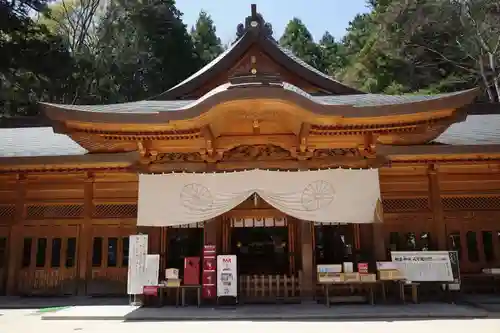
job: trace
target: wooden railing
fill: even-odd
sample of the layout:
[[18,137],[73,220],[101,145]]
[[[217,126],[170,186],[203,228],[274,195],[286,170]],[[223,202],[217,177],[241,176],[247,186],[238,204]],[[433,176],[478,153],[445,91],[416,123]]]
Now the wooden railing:
[[302,282],[302,277],[300,273],[295,276],[281,275],[239,275],[239,293],[240,297],[243,302],[274,302],[278,301],[289,302],[294,302],[300,298],[300,294]]

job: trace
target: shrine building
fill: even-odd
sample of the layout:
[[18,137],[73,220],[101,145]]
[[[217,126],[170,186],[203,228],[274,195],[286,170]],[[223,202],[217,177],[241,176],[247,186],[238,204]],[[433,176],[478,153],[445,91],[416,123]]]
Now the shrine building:
[[0,295],[93,295],[126,294],[129,235],[141,233],[149,235],[149,252],[161,254],[160,268],[181,268],[185,256],[200,256],[204,244],[215,244],[219,254],[238,254],[241,295],[272,293],[272,288],[288,288],[298,297],[315,293],[316,265],[361,260],[388,260],[391,250],[458,250],[463,280],[487,268],[500,266],[500,123],[499,107],[475,103],[478,89],[435,95],[388,95],[364,93],[345,85],[307,64],[273,40],[269,26],[253,6],[251,15],[238,27],[241,37],[209,64],[164,93],[143,101],[106,105],[66,105],[39,103],[52,127],[0,129]]

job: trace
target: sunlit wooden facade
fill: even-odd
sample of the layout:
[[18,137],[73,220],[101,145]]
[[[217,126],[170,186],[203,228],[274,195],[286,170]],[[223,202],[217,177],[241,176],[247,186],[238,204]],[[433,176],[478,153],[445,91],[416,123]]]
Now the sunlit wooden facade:
[[253,12],[242,26],[243,37],[205,68],[163,94],[149,100],[124,104],[88,106],[41,104],[53,128],[1,129],[0,170],[0,292],[8,294],[124,294],[127,275],[128,235],[143,232],[149,235],[151,252],[161,254],[163,268],[168,267],[169,235],[184,233],[217,243],[220,253],[231,253],[231,233],[238,223],[250,228],[266,220],[287,227],[288,276],[300,276],[300,289],[306,293],[314,289],[314,265],[317,260],[317,230],[326,226],[296,221],[258,199],[253,198],[213,221],[182,228],[137,228],[138,173],[195,172],[213,172],[259,168],[287,170],[334,168],[379,168],[383,204],[383,224],[339,226],[351,238],[353,247],[369,253],[377,260],[386,260],[389,249],[460,249],[463,273],[477,273],[483,268],[500,266],[500,119],[494,106],[474,105],[476,90],[433,96],[389,96],[365,94],[337,82],[307,65],[272,40],[261,16]]

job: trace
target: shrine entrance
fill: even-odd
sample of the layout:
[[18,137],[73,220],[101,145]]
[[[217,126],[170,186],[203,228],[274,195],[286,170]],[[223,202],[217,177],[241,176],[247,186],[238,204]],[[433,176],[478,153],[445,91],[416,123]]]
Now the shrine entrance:
[[238,259],[238,271],[240,275],[287,275],[291,273],[290,264],[290,248],[288,224],[285,218],[258,218],[256,219],[245,219],[233,220],[230,237],[231,253],[237,255]]
[[239,283],[239,292],[242,302],[251,303],[259,303],[274,302],[278,299],[284,301],[293,301],[300,298],[300,289],[301,275],[296,267],[296,259],[300,257],[296,247],[297,240],[296,223],[289,221],[286,216],[274,217],[266,217],[242,218],[234,218],[224,221],[229,228],[226,241],[228,252],[237,256]]
[[315,223],[314,229],[315,251],[314,253],[316,265],[325,264],[341,264],[344,262],[355,262],[360,253],[356,250],[354,224],[323,224]]

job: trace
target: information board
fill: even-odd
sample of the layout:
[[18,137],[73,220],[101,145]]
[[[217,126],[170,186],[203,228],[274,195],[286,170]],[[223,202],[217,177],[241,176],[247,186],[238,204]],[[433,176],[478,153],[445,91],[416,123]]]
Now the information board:
[[237,297],[238,290],[237,271],[237,255],[217,255],[217,297],[224,297],[228,296],[233,297]]
[[406,280],[414,282],[453,282],[454,280],[452,265],[451,266],[449,251],[392,251],[390,257]]
[[146,258],[146,268],[144,286],[158,286],[159,282],[159,267],[160,255],[158,254],[148,254]]
[[143,293],[144,282],[144,278],[146,271],[146,258],[148,250],[148,235],[130,235],[129,238],[129,262],[128,267],[127,290],[128,295],[138,295]]

